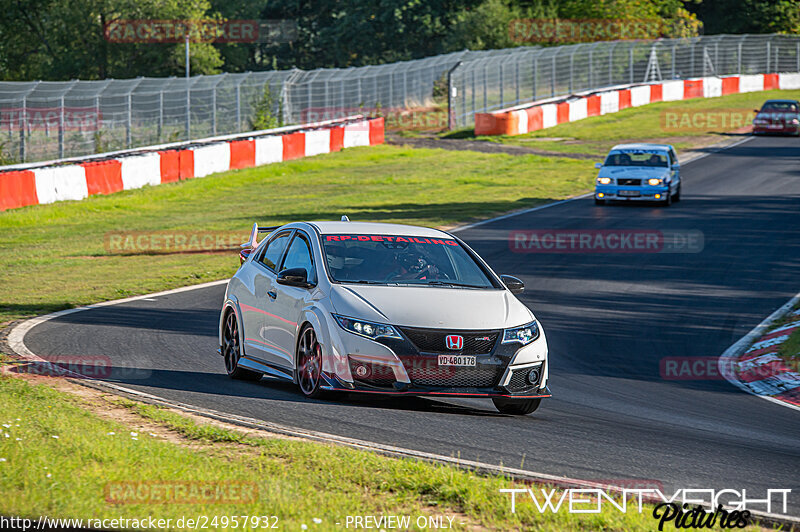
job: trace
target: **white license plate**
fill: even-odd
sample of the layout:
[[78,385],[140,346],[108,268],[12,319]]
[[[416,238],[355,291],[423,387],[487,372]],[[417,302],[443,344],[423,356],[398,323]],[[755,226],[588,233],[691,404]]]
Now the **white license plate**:
[[460,355],[438,355],[438,366],[476,366],[476,356]]
[[621,196],[632,197],[636,197],[640,196],[640,192],[638,191],[626,190],[622,190],[617,193]]

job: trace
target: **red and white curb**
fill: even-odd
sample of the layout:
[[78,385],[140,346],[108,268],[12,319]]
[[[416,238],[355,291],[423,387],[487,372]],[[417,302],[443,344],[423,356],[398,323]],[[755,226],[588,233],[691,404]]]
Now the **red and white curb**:
[[160,146],[152,146],[96,156],[10,166],[0,169],[0,211],[31,205],[51,203],[66,200],[80,200],[96,194],[106,194],[193,178],[201,178],[214,173],[257,166],[339,151],[345,148],[376,145],[384,143],[384,121],[382,117],[369,119],[358,116],[344,119],[193,141]]
[[[729,382],[738,388],[756,396],[777,404],[800,411],[800,373],[789,367],[776,354],[782,343],[786,341],[792,333],[800,329],[800,310],[793,310],[800,299],[800,292],[794,297],[774,312],[746,335],[730,347],[720,356],[718,365],[720,373]],[[768,330],[773,323],[787,315],[791,316],[787,323],[773,330]]]
[[592,90],[569,96],[556,97],[487,113],[475,113],[475,135],[518,135],[551,127],[561,124],[617,112],[623,109],[659,102],[679,101],[697,98],[710,98],[733,94],[779,89],[783,90],[800,88],[800,73],[771,73],[720,77],[709,77],[668,81],[646,84],[634,84],[622,85],[601,90]]

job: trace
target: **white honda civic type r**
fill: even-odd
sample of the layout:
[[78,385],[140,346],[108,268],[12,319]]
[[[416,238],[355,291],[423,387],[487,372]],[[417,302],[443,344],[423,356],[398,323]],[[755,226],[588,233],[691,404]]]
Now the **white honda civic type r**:
[[[499,412],[522,415],[535,411],[543,397],[548,397],[548,350],[544,331],[530,310],[514,296],[523,290],[523,282],[513,276],[497,276],[479,256],[456,236],[438,230],[404,225],[350,222],[344,216],[341,222],[297,222],[274,228],[254,228],[250,241],[242,246],[240,270],[229,281],[220,317],[219,334],[220,349],[228,374],[235,379],[259,380],[264,374],[296,382],[305,396],[315,397],[329,391],[383,394],[491,398]],[[270,233],[261,243],[257,242],[259,233]]]

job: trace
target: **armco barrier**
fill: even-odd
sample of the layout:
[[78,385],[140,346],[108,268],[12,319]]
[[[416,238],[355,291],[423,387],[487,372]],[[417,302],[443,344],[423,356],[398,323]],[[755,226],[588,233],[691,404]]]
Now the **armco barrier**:
[[105,194],[192,178],[204,177],[213,173],[262,165],[337,151],[351,147],[376,145],[384,142],[384,118],[365,119],[361,116],[261,132],[146,148],[82,159],[74,159],[0,168],[0,211],[30,205],[50,203],[63,200],[79,200],[95,194]]
[[800,73],[780,73],[721,77],[710,77],[637,85],[620,86],[601,91],[580,94],[567,98],[552,99],[489,113],[475,113],[475,135],[518,135],[593,116],[613,113],[628,107],[635,107],[661,101],[673,101],[776,89],[800,89]]

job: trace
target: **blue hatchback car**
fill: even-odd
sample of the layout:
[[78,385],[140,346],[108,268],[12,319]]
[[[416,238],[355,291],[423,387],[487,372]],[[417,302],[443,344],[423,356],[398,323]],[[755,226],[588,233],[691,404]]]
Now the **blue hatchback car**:
[[680,166],[673,146],[662,144],[641,144],[616,145],[611,149],[604,163],[597,163],[598,172],[594,197],[596,204],[602,205],[609,201],[656,201],[668,206],[674,201],[680,201],[681,187]]

